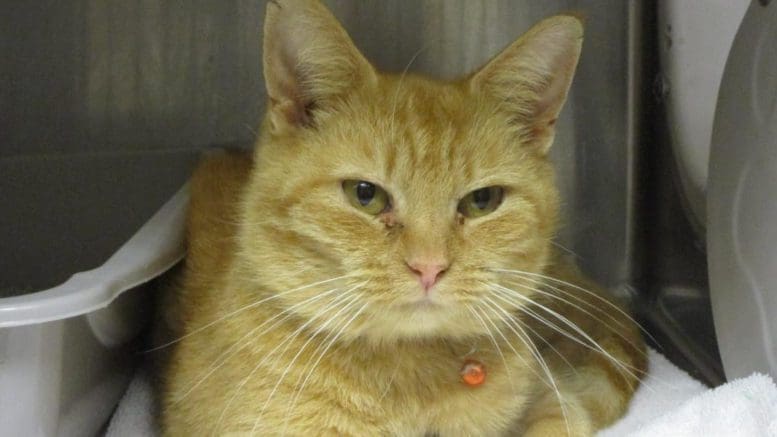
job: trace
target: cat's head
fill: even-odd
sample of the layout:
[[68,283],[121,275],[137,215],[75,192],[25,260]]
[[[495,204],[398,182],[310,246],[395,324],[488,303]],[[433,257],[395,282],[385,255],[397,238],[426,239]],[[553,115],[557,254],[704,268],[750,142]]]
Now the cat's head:
[[264,70],[268,96],[268,111],[256,154],[256,165],[250,187],[245,194],[240,257],[242,269],[258,287],[277,294],[272,303],[307,322],[311,329],[388,341],[399,338],[480,334],[526,300],[497,289],[506,282],[505,270],[524,271],[520,284],[508,287],[530,298],[538,274],[548,262],[557,217],[558,197],[547,153],[553,139],[554,125],[565,99],[578,60],[582,39],[582,22],[568,15],[545,19],[475,73],[456,81],[440,82],[409,74],[381,74],[359,53],[341,26],[323,5],[314,0],[282,0],[268,3],[264,39]]

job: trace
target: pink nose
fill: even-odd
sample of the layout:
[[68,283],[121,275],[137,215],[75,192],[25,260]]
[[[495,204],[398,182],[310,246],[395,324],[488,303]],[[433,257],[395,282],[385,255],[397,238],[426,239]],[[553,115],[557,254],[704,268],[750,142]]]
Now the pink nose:
[[425,263],[421,262],[406,263],[411,271],[416,275],[417,275],[420,282],[425,291],[429,291],[436,283],[449,266],[448,264]]

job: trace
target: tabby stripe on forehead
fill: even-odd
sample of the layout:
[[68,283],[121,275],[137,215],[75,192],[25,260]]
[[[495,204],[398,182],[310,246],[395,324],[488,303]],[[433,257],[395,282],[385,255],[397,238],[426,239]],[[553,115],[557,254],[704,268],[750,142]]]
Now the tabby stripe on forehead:
[[384,145],[381,149],[381,153],[383,154],[384,168],[385,174],[391,179],[393,179],[395,168],[396,170],[397,153],[397,149],[396,145]]

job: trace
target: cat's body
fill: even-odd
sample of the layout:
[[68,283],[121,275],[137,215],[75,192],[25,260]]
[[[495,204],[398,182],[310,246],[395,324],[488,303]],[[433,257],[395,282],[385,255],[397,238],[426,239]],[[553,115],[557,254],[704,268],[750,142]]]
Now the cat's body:
[[[414,76],[379,75],[363,60],[328,12],[313,0],[291,0],[270,4],[265,29],[265,73],[271,105],[255,155],[227,154],[207,159],[193,179],[189,234],[189,254],[171,305],[172,323],[183,337],[175,347],[165,374],[162,425],[166,435],[467,435],[588,435],[622,415],[645,367],[643,344],[636,326],[621,309],[603,298],[591,283],[552,250],[558,203],[551,166],[544,156],[579,53],[580,22],[570,16],[547,20],[473,77],[445,84]],[[554,49],[533,41],[560,45],[555,60],[542,68],[527,68],[535,49]],[[505,200],[462,205],[470,192],[497,185]],[[485,381],[466,384],[460,372],[468,359],[485,369]],[[350,180],[370,181],[356,203],[347,195]],[[378,191],[386,193],[382,209],[370,210]],[[508,64],[518,69],[516,82],[504,70]]]

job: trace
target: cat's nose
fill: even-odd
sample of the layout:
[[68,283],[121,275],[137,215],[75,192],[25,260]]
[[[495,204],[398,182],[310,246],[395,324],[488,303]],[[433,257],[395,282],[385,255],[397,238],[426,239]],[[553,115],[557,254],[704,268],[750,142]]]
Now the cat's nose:
[[442,275],[446,272],[449,267],[449,262],[434,262],[414,261],[406,263],[409,268],[418,278],[424,290],[428,292],[438,281]]

